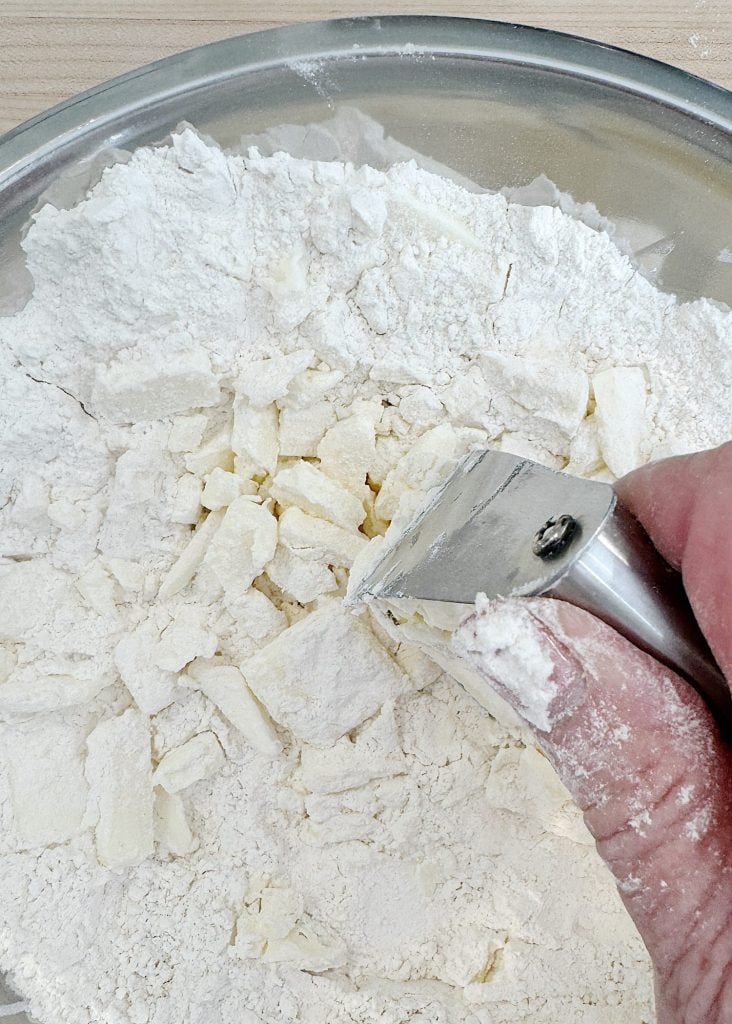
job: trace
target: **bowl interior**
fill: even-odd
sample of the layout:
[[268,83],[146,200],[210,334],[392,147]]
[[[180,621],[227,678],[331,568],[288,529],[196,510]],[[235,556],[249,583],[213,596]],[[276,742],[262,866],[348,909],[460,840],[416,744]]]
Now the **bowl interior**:
[[241,135],[284,123],[307,124],[327,118],[341,105],[351,105],[379,121],[390,135],[489,188],[522,185],[543,173],[580,202],[590,201],[623,228],[642,225],[641,237],[665,255],[658,283],[686,299],[706,295],[732,304],[732,269],[729,229],[732,218],[732,95],[683,72],[625,52],[556,33],[464,19],[396,17],[309,24],[222,41],[146,67],[69,102],[0,139],[0,312],[13,308],[28,288],[18,244],[24,224],[46,189],[63,175],[69,183],[67,202],[80,197],[99,169],[93,158],[113,148],[129,148],[163,139],[179,122],[187,120],[225,146],[236,146]]
[[[111,151],[162,140],[180,121],[188,121],[226,147],[238,146],[241,135],[284,123],[303,125],[329,118],[340,105],[353,106],[377,120],[397,140],[455,169],[485,188],[523,185],[543,173],[581,202],[592,201],[602,214],[628,228],[641,227],[650,247],[664,256],[658,283],[686,299],[706,295],[732,305],[732,96],[724,91],[662,64],[583,40],[515,26],[458,19],[390,18],[356,19],[300,26],[228,40],[162,61],[84,94],[0,139],[0,313],[16,308],[30,290],[19,240],[30,215],[48,189],[64,178],[64,203],[80,198]],[[23,1024],[27,1016],[7,1017],[9,1024]],[[0,988],[0,1005],[14,1000]]]

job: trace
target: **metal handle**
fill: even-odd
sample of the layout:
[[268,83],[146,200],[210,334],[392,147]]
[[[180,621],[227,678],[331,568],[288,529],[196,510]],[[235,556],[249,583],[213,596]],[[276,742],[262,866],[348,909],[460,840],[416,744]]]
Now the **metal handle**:
[[726,736],[732,735],[732,694],[697,624],[684,590],[680,575],[661,557],[638,520],[618,502],[601,529],[563,577],[546,593],[589,611],[692,684],[706,700]]

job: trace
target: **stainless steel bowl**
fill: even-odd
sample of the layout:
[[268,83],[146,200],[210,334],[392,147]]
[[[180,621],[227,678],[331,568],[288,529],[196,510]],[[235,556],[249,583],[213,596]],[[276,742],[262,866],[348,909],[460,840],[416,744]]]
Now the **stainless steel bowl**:
[[[383,124],[392,136],[489,188],[525,184],[542,172],[579,201],[591,201],[611,220],[652,226],[670,252],[664,259],[659,284],[685,298],[707,295],[732,305],[732,186],[732,93],[674,68],[600,43],[537,29],[465,18],[397,17],[348,19],[300,25],[222,41],[153,64],[79,95],[0,138],[0,311],[16,307],[30,287],[19,244],[28,215],[61,176],[79,197],[98,171],[98,154],[160,140],[184,119],[226,146],[236,146],[242,133],[257,132],[280,123],[307,124],[330,116],[337,105],[353,105]],[[26,1024],[22,1014],[7,1018],[8,1024]],[[0,1005],[13,1001],[0,991]]]
[[732,262],[724,262],[732,244],[732,93],[672,67],[602,44],[539,29],[471,19],[399,16],[349,19],[299,25],[222,41],[163,60],[91,90],[26,123],[0,139],[0,311],[11,309],[27,286],[18,244],[23,224],[45,190],[62,174],[74,176],[80,192],[89,181],[89,159],[110,147],[128,148],[160,140],[183,119],[191,122],[225,146],[235,145],[242,134],[285,122],[305,124],[327,117],[338,104],[350,104],[373,116],[401,141],[451,166],[487,188],[526,183],[542,172],[579,201],[592,200],[609,219],[652,224],[674,249],[664,261],[660,285],[684,298],[706,295],[732,304]]

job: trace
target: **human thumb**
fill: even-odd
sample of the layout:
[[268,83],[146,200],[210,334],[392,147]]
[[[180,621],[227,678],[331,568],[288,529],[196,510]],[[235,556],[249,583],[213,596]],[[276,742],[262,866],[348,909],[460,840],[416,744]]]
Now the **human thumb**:
[[732,949],[732,758],[700,696],[685,682],[594,617],[563,602],[543,598],[489,602],[483,597],[455,635],[455,647],[527,722],[581,809],[599,850],[615,876],[622,897],[655,962],[659,993],[659,1020],[667,1024],[718,1024],[732,1017]]

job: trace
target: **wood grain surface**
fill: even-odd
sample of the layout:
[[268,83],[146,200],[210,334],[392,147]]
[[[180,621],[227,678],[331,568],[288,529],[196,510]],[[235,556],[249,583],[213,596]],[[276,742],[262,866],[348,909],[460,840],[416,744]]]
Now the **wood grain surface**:
[[291,22],[357,14],[408,13],[450,14],[515,21],[574,33],[612,43],[670,62],[725,86],[732,87],[732,0],[467,0],[461,1],[405,0],[392,6],[387,0],[272,0],[268,3],[261,0],[0,0],[0,133],[72,95],[123,72],[172,53],[218,39]]

